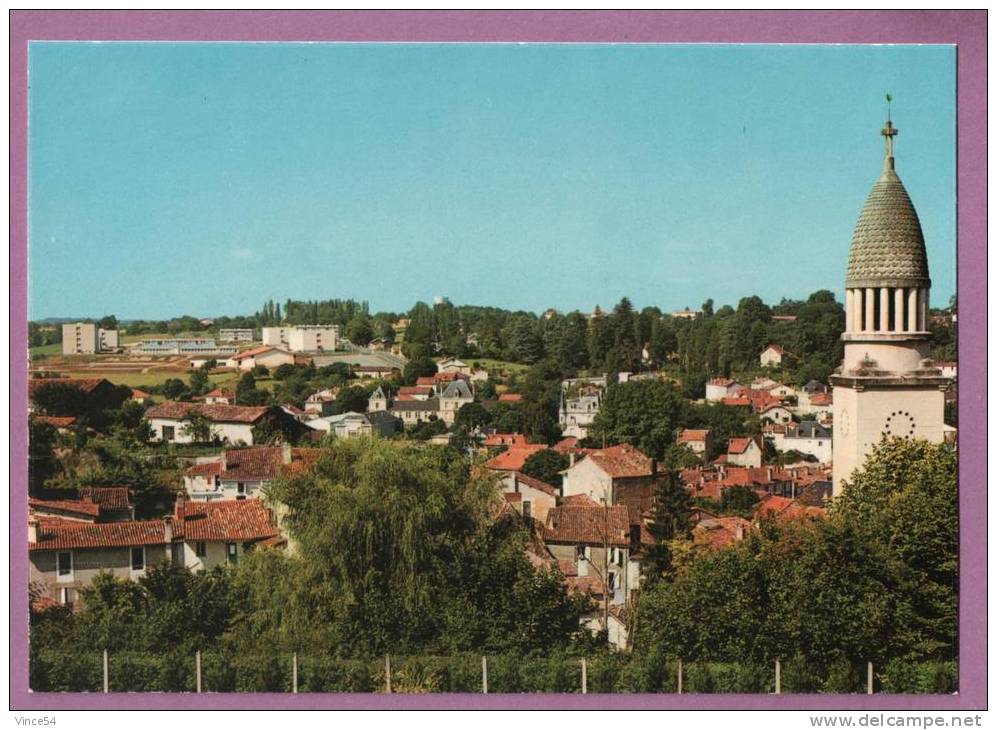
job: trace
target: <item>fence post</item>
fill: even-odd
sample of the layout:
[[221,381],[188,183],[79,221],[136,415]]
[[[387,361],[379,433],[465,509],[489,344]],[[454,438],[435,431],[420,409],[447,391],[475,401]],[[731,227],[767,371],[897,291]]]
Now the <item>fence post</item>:
[[683,661],[679,657],[677,665],[677,693],[682,695],[683,691]]
[[109,675],[108,652],[105,648],[103,651],[102,663],[103,669],[103,693],[109,693]]
[[874,669],[873,664],[870,660],[867,664],[867,694],[871,695],[874,694]]
[[487,657],[482,655],[482,694],[488,694],[488,674]]
[[298,653],[294,652],[292,658],[292,693],[298,693],[298,661],[297,654]]
[[202,674],[201,651],[197,649],[195,658],[196,676],[196,693],[202,693]]
[[587,662],[586,658],[581,658],[581,690],[582,694],[587,694]]
[[781,694],[781,663],[779,659],[775,659],[775,694]]
[[386,693],[392,693],[391,670],[390,657],[387,653],[385,656],[385,669]]

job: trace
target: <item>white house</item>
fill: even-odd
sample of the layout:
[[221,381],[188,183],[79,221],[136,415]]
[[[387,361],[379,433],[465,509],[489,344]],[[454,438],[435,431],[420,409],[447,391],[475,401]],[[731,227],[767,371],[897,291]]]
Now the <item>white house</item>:
[[472,370],[470,365],[456,358],[445,358],[437,363],[438,372],[453,372],[467,375],[471,375]]
[[294,355],[287,351],[279,348],[268,346],[263,346],[245,351],[233,356],[226,362],[226,366],[246,370],[251,370],[257,366],[264,366],[270,370],[274,370],[281,365],[288,364],[294,365],[295,360]]
[[223,449],[218,455],[198,458],[196,463],[185,470],[183,480],[185,492],[190,500],[198,501],[233,500],[263,497],[266,486],[280,475],[311,465],[318,459],[322,450],[315,448],[295,448],[285,445],[281,447],[259,447],[235,449]]
[[339,438],[351,438],[376,434],[384,436],[389,436],[395,432],[395,417],[385,411],[376,411],[368,414],[350,412],[313,419],[308,424],[311,428],[332,434]]
[[587,437],[588,430],[598,414],[601,402],[601,397],[598,389],[592,388],[574,398],[565,398],[563,390],[561,396],[561,401],[559,413],[559,423],[565,436],[573,436],[579,438]]
[[725,398],[733,396],[736,389],[740,387],[737,381],[729,378],[718,377],[709,380],[706,385],[705,400],[708,402],[722,402]]
[[751,437],[747,438],[733,438],[729,440],[726,458],[726,463],[730,465],[736,465],[757,468],[761,466],[762,460],[762,449],[759,437]]
[[196,439],[185,427],[195,415],[203,416],[210,422],[212,439],[232,444],[241,443],[248,445],[253,445],[252,429],[273,409],[267,406],[238,406],[230,405],[170,402],[166,402],[154,406],[146,411],[145,417],[153,433],[152,440],[174,443],[192,443]]
[[800,423],[790,423],[783,426],[776,426],[767,428],[765,434],[777,451],[782,452],[794,451],[814,456],[820,463],[829,463],[832,459],[832,434],[831,430],[814,421],[804,421]]
[[760,353],[760,364],[764,367],[776,367],[781,366],[785,352],[778,344],[770,344]]
[[777,404],[772,404],[765,407],[757,413],[763,421],[767,420],[773,423],[784,424],[792,422],[792,414],[785,406]]
[[701,456],[705,455],[709,450],[711,443],[711,433],[710,429],[684,429],[678,434],[677,443],[686,446],[694,453]]
[[571,496],[584,495],[596,502],[615,504],[624,502],[635,503],[649,502],[653,495],[657,472],[655,462],[633,446],[625,444],[588,452],[582,459],[576,461],[563,472],[562,487],[562,496],[566,498]]
[[446,422],[448,426],[453,425],[457,413],[463,405],[473,402],[474,396],[469,381],[462,379],[455,379],[444,387],[439,397],[439,417]]
[[532,518],[542,523],[546,521],[549,510],[555,507],[559,490],[555,487],[542,481],[516,471],[500,472],[500,482],[508,503],[525,518]]

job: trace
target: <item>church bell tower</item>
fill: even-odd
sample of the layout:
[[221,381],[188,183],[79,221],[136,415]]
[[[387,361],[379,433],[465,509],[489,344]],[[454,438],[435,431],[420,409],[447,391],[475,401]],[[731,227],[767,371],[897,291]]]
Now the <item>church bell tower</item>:
[[831,378],[833,389],[833,493],[836,497],[855,469],[862,467],[869,451],[884,437],[925,439],[936,444],[943,441],[944,392],[949,382],[928,358],[931,336],[928,330],[930,280],[922,228],[911,200],[895,170],[894,139],[899,132],[889,118],[881,132],[885,140],[885,156],[882,170],[867,198],[854,230],[845,287],[844,363]]

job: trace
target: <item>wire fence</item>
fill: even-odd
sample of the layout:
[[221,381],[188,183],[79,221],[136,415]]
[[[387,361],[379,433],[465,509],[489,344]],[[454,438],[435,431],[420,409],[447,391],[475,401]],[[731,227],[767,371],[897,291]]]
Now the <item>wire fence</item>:
[[957,666],[953,661],[915,662],[892,660],[879,669],[869,662],[857,665],[842,661],[818,673],[800,659],[753,664],[664,660],[610,654],[590,658],[496,655],[417,656],[346,659],[314,654],[234,654],[215,651],[153,654],[129,652],[75,653],[50,650],[32,651],[30,666],[30,688],[40,692],[174,692],[397,693],[737,693],[760,694],[807,693],[920,693],[947,694],[957,691]]

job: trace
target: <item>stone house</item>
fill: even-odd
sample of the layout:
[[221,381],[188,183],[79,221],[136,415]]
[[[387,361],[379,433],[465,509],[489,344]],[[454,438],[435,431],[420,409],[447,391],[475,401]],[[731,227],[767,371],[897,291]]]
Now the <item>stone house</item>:
[[628,504],[646,509],[652,503],[657,477],[657,469],[655,461],[632,446],[625,444],[602,449],[590,450],[579,459],[569,455],[573,462],[563,473],[562,496],[585,495],[597,503]]

